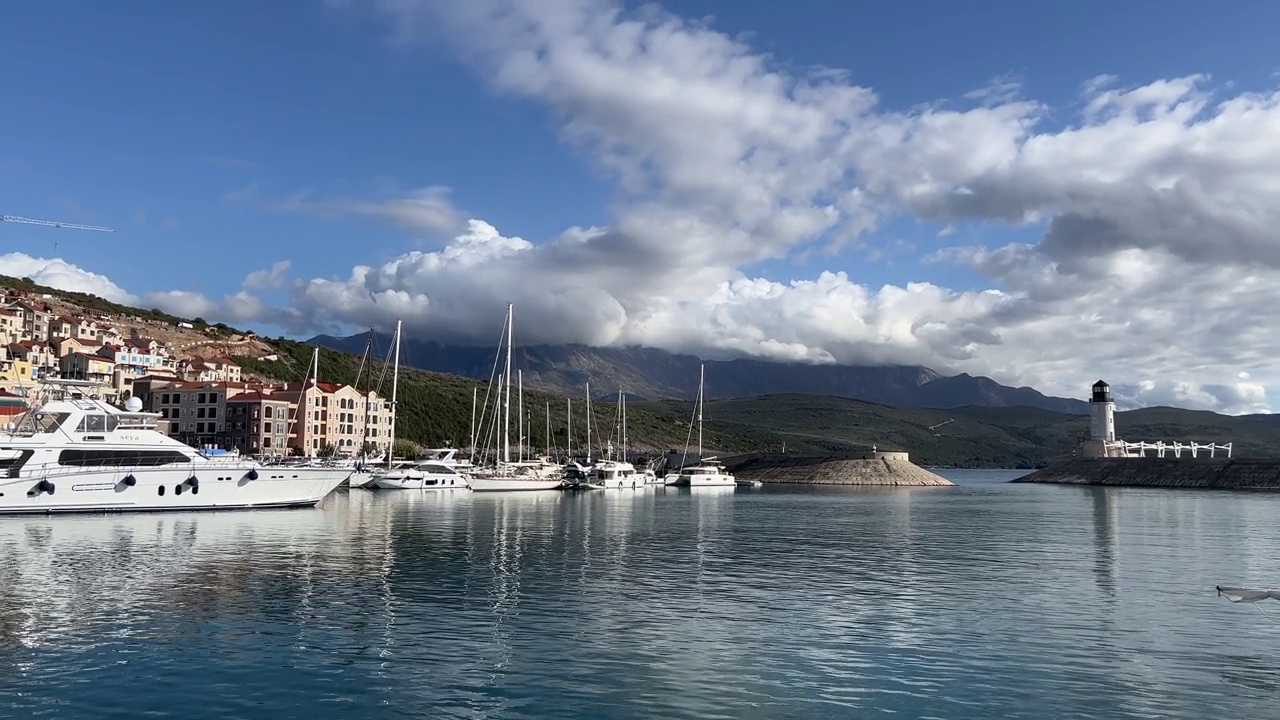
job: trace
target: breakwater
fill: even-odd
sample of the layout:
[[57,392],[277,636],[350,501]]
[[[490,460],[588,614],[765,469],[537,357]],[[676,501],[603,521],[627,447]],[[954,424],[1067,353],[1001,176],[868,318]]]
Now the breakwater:
[[1167,458],[1141,457],[1137,458],[1077,458],[1052,464],[1047,467],[1011,481],[1017,483],[1034,483],[1121,486],[1252,490],[1280,490],[1280,459],[1243,459]]
[[742,480],[757,480],[766,483],[899,486],[950,486],[954,483],[912,463],[907,452],[855,452],[851,453],[753,453],[721,458],[727,470]]

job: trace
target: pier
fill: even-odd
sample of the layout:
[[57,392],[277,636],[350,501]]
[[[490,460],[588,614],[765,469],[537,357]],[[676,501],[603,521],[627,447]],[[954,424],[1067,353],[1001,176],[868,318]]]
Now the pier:
[[871,451],[867,452],[823,453],[750,453],[720,458],[726,469],[742,480],[757,480],[767,484],[867,485],[878,486],[952,486],[951,482],[911,462],[907,452]]
[[1077,458],[1057,463],[1012,481],[1016,483],[1035,483],[1085,485],[1250,490],[1280,490],[1280,459],[1266,458],[1250,459],[1150,457]]

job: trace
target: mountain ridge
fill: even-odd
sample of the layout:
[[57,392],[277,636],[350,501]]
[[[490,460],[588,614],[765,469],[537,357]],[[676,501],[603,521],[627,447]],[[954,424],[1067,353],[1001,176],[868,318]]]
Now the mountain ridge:
[[[987,377],[964,373],[948,377],[921,365],[862,366],[786,363],[748,358],[704,361],[696,356],[646,347],[593,347],[577,344],[518,346],[514,351],[525,387],[570,396],[581,393],[587,382],[602,390],[601,397],[623,391],[631,398],[651,400],[686,399],[696,396],[699,365],[705,362],[707,374],[705,393],[709,400],[730,399],[773,394],[828,395],[899,407],[935,408],[1024,406],[1075,415],[1087,414],[1089,404],[1084,400],[1048,396],[1030,387],[1007,387]],[[491,347],[447,345],[433,341],[403,340],[401,362],[409,367],[486,380],[495,373],[496,349]],[[347,336],[317,335],[304,342],[346,352],[363,353],[369,339],[369,333]],[[389,348],[392,336],[375,334],[374,350]]]

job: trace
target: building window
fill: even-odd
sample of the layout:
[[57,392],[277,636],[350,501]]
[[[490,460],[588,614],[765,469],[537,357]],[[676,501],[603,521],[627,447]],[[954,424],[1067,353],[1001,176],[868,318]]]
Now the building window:
[[264,406],[263,413],[265,418],[273,418],[273,408],[270,406]]
[[208,409],[208,418],[217,418],[217,407],[212,407]]
[[206,411],[204,407],[201,407],[196,410],[196,418],[204,418],[206,415]]

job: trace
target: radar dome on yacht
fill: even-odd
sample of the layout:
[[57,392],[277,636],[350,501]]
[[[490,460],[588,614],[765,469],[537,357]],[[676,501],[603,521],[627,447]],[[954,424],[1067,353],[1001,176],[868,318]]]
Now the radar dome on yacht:
[[124,407],[126,411],[134,413],[141,412],[143,408],[143,404],[140,398],[135,396],[132,396],[125,401]]

